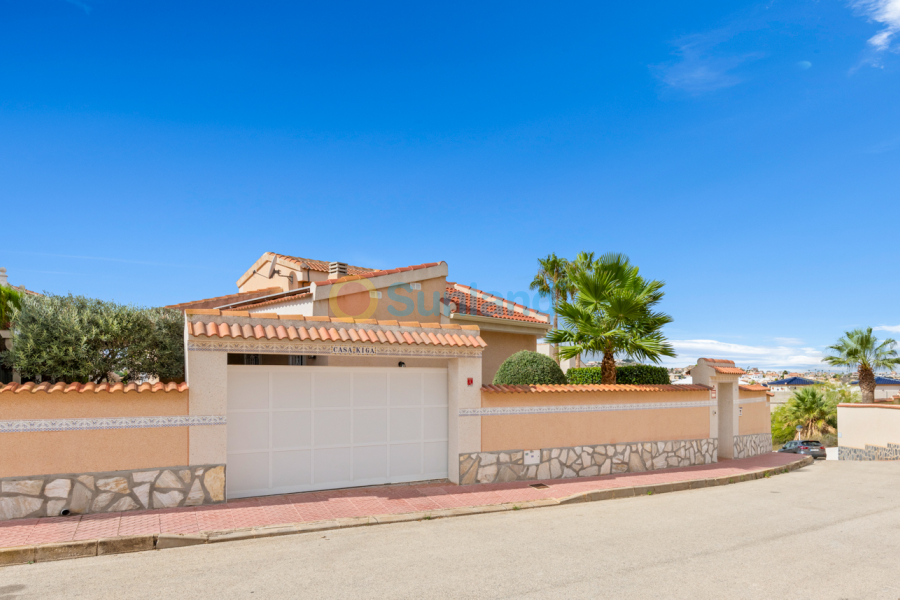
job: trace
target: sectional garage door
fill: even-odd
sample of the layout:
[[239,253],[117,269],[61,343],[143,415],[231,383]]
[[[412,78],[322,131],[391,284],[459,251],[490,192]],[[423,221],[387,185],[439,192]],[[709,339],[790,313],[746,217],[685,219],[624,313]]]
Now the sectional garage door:
[[229,498],[443,478],[447,477],[448,406],[446,369],[282,366],[241,366],[228,366],[227,463],[227,490]]

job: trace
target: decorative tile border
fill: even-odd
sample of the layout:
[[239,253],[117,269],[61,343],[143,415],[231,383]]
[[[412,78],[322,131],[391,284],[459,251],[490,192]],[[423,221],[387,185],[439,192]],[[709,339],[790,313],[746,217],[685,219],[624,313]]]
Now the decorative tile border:
[[184,416],[97,418],[48,419],[32,420],[18,420],[0,421],[0,433],[41,432],[97,430],[151,428],[217,425],[226,425],[226,416]]
[[[188,344],[188,351],[230,352],[235,353],[264,353],[318,355],[350,355],[358,353],[348,351],[349,345],[345,344],[311,343],[263,342],[238,341],[234,342],[224,341],[203,341],[191,340]],[[431,346],[419,347],[410,347],[390,345],[385,347],[363,346],[358,347],[373,350],[359,353],[368,355],[393,357],[398,356],[433,357],[477,357],[482,356],[482,348],[458,347],[435,347]]]
[[504,407],[459,408],[459,416],[486,416],[563,413],[599,412],[616,411],[692,408],[699,408],[717,406],[716,401],[687,401],[679,402],[637,403],[602,405],[578,405],[544,406]]

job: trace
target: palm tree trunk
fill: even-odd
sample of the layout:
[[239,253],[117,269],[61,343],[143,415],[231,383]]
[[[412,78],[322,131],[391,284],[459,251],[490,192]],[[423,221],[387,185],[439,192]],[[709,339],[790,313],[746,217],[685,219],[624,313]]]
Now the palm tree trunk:
[[[559,365],[560,361],[559,356],[559,344],[552,344],[550,350],[550,354],[552,359]],[[555,331],[558,327],[558,317],[555,311],[555,306],[554,308],[553,324],[553,328]]]
[[873,404],[876,385],[874,373],[871,368],[860,365],[859,370],[859,383],[861,391],[861,399],[863,404]]
[[583,366],[580,353],[577,355],[576,356],[576,368],[582,368]]
[[611,349],[604,352],[601,364],[601,384],[616,384],[616,378],[615,355]]

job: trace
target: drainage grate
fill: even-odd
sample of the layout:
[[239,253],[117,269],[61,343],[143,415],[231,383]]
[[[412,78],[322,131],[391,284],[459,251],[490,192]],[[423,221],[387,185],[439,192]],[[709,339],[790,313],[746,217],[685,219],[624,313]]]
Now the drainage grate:
[[549,488],[549,486],[545,484],[539,483],[535,484],[530,484],[530,487],[537,489],[545,489]]

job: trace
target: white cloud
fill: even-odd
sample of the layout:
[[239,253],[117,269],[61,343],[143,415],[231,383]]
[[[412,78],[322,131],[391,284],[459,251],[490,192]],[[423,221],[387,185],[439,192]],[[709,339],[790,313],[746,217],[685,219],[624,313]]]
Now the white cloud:
[[887,325],[881,325],[873,328],[875,330],[886,331],[894,333],[900,333],[900,325],[893,325],[895,326]]
[[696,363],[697,358],[716,358],[733,360],[740,366],[748,366],[764,368],[797,368],[801,367],[820,368],[827,367],[821,360],[825,353],[815,348],[780,345],[776,346],[756,346],[730,343],[713,340],[701,340],[670,340],[678,355],[677,359],[664,359],[665,366],[684,366]]
[[734,36],[735,30],[730,27],[717,30],[686,36],[675,41],[677,60],[664,64],[651,66],[651,69],[656,77],[666,85],[693,94],[698,94],[728,87],[741,83],[743,79],[732,72],[740,65],[750,60],[758,58],[762,55],[758,53],[738,55],[727,55],[718,47]]
[[879,52],[889,49],[893,38],[900,30],[900,0],[855,0],[851,5],[870,20],[883,25],[883,29],[869,39],[867,43]]
[[775,337],[774,340],[778,343],[783,345],[796,346],[800,345],[804,342],[802,340],[797,338],[783,337]]

